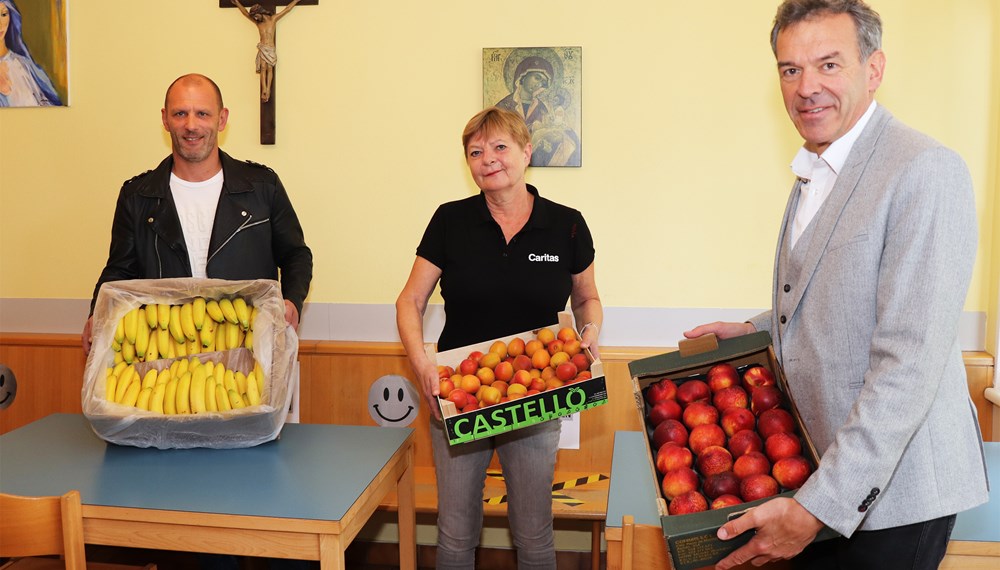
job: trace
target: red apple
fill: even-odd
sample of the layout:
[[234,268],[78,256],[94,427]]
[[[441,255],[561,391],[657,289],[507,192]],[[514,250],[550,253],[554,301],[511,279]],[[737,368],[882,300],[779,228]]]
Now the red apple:
[[728,387],[739,384],[739,376],[735,367],[728,363],[722,363],[714,366],[709,369],[706,375],[708,384],[712,391],[715,392]]
[[686,446],[689,438],[688,431],[680,421],[668,419],[655,426],[652,437],[655,449],[659,449],[665,442],[672,441],[682,446]]
[[709,499],[714,499],[727,494],[734,495],[738,495],[740,491],[740,479],[731,471],[726,471],[705,478],[703,485],[703,492]]
[[786,410],[779,408],[773,408],[760,413],[757,424],[757,431],[764,440],[773,434],[781,432],[795,433],[795,424],[792,415]]
[[722,412],[732,408],[749,408],[750,399],[746,392],[742,387],[736,385],[727,387],[715,392],[713,399],[713,404]]
[[711,397],[711,390],[707,384],[700,380],[688,380],[680,384],[677,388],[677,399],[684,407],[696,401],[709,401]]
[[734,457],[737,458],[752,451],[763,452],[763,442],[758,434],[754,431],[750,429],[746,429],[737,432],[729,439],[728,448]]
[[779,491],[779,487],[777,481],[767,474],[755,474],[741,480],[740,487],[740,495],[744,501],[748,502],[776,495]]
[[578,372],[577,366],[571,362],[567,361],[560,364],[556,367],[556,376],[564,382],[573,379],[577,376]]
[[714,499],[710,505],[710,510],[716,510],[736,506],[742,504],[742,500],[735,494],[725,494]]
[[733,467],[733,459],[732,455],[726,448],[719,446],[709,446],[702,451],[697,457],[696,466],[698,471],[703,477],[707,477],[721,473],[731,471]]
[[778,460],[802,454],[801,443],[796,435],[785,432],[780,432],[772,435],[764,441],[764,450],[769,460],[773,463],[778,461]]
[[465,375],[474,375],[479,368],[478,361],[470,358],[468,358],[461,361],[458,368],[458,373]]
[[717,424],[719,419],[719,411],[712,405],[701,401],[697,401],[690,404],[683,409],[682,416],[683,423],[690,429],[700,425],[711,424]]
[[743,430],[753,430],[756,422],[756,418],[750,410],[745,408],[730,408],[723,412],[720,420],[720,424],[727,436],[731,437],[736,433]]
[[782,403],[783,397],[779,389],[775,386],[761,386],[751,390],[751,409],[755,415],[759,416],[762,413],[767,410],[779,407]]
[[753,388],[761,386],[774,386],[776,383],[774,376],[768,369],[761,366],[754,366],[747,369],[744,373],[743,378],[743,383],[750,392]]
[[667,442],[658,449],[656,459],[656,468],[660,473],[664,473],[681,468],[690,468],[693,464],[693,454],[688,448],[673,442]]
[[741,480],[757,474],[767,474],[771,472],[771,467],[770,463],[764,454],[758,451],[752,451],[738,457],[734,462],[733,471]]
[[677,387],[672,380],[665,378],[658,382],[651,384],[646,388],[645,395],[645,399],[650,405],[654,405],[658,402],[664,400],[676,400],[677,391]]
[[726,442],[724,433],[721,427],[716,424],[703,424],[695,427],[691,430],[688,440],[688,444],[692,451],[696,455],[700,455],[703,450],[712,446],[724,446]]
[[689,468],[679,468],[665,473],[661,483],[661,488],[666,499],[671,500],[678,496],[691,491],[696,491],[698,487],[698,477],[694,470]]
[[797,489],[805,483],[811,472],[811,465],[803,456],[795,456],[783,458],[774,463],[772,470],[772,475],[777,482],[785,489]]
[[706,498],[696,491],[690,491],[678,496],[671,500],[668,506],[668,513],[671,515],[681,515],[694,513],[708,510],[708,504]]
[[514,357],[511,363],[512,367],[515,372],[518,370],[530,370],[532,367],[532,362],[530,358],[524,354],[521,354]]
[[667,419],[681,420],[682,412],[680,404],[673,400],[663,400],[654,405],[647,414],[647,418],[650,425],[655,426]]

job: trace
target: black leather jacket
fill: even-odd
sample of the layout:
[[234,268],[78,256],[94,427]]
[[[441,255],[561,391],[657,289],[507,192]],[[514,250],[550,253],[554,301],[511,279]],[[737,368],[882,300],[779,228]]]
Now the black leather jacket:
[[[224,180],[210,240],[207,274],[210,278],[238,280],[261,279],[280,279],[282,296],[294,303],[300,313],[312,279],[312,255],[304,240],[302,228],[279,177],[271,168],[252,162],[236,160],[220,150]],[[120,192],[115,212],[108,260],[95,288],[91,305],[92,312],[101,285],[109,280],[190,277],[192,272],[179,218],[169,187],[173,158],[171,154],[157,168],[125,181]]]

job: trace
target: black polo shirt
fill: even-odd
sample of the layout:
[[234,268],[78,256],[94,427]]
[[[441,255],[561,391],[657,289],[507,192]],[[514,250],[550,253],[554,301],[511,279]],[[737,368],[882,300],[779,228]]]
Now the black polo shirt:
[[592,237],[581,213],[541,197],[532,185],[527,188],[535,197],[531,214],[524,227],[507,244],[500,226],[490,214],[483,194],[441,205],[434,214],[417,249],[417,254],[442,270],[441,293],[445,302],[446,322],[438,343],[438,350],[443,351],[557,323],[559,312],[565,309],[572,289],[572,276],[588,268],[596,257]]

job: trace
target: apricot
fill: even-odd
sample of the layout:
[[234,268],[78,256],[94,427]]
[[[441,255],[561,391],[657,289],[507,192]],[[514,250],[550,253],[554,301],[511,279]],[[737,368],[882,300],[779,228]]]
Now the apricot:
[[519,338],[515,338],[510,341],[507,347],[507,351],[509,355],[515,357],[525,354],[526,343],[523,339]]
[[556,335],[550,329],[546,328],[542,328],[536,333],[536,337],[542,344],[547,346],[551,342],[556,339]]
[[488,351],[498,355],[501,360],[506,358],[508,354],[508,349],[507,344],[503,341],[497,340],[492,343]]

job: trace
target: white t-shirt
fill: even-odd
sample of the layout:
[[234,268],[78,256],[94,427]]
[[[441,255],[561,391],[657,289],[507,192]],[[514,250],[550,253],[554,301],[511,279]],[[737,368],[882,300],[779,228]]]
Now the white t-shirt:
[[196,278],[205,278],[209,245],[219,198],[223,187],[223,171],[221,170],[211,178],[201,182],[189,182],[179,178],[172,173],[170,177],[170,189],[176,206],[191,264],[192,276]]

